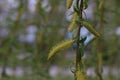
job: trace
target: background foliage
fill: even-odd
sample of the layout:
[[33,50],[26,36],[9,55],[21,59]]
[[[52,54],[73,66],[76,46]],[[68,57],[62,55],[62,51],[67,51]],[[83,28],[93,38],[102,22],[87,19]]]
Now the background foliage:
[[[67,80],[65,79],[73,80],[73,77],[69,72],[70,72],[70,67],[74,61],[74,57],[75,53],[73,48],[75,47],[73,44],[73,47],[66,51],[64,51],[62,55],[56,55],[55,58],[50,61],[47,60],[48,54],[51,47],[57,43],[65,38],[68,38],[70,33],[68,35],[67,28],[68,30],[68,25],[70,22],[69,17],[70,19],[71,10],[67,10],[65,4],[66,6],[66,0],[0,0],[0,58],[1,78],[4,80],[40,80]],[[119,19],[120,9],[119,0],[105,0],[104,19],[104,27],[102,35],[103,50],[102,52],[103,66],[108,68],[108,72],[109,74],[103,78],[106,80],[119,80],[120,78],[119,76],[117,76],[120,71],[120,66],[119,62],[120,58],[119,50],[120,46],[120,17]],[[101,0],[90,0],[88,5],[88,9],[85,11],[87,15],[87,19],[98,31],[98,23],[100,15],[99,11],[98,10],[98,5],[100,1]],[[97,59],[95,51],[95,47],[93,43],[92,43],[85,48],[85,59],[86,69],[93,68],[96,66],[96,59]],[[58,68],[60,67],[62,68],[61,73],[67,74],[71,75],[68,75],[64,76],[60,74],[53,77],[50,72],[55,65],[55,67],[57,66],[57,71],[61,71]],[[96,77],[88,76],[88,80],[97,80]],[[14,72],[20,69],[22,71],[20,75],[19,76]],[[7,69],[14,71],[9,74]],[[89,37],[90,33],[85,34]],[[81,32],[85,32],[84,28]],[[115,71],[115,74],[111,72]],[[100,45],[95,45],[98,46]]]

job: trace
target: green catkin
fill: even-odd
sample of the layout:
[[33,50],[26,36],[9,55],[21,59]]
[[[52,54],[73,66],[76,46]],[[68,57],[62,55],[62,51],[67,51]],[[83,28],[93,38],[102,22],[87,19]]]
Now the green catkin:
[[100,34],[91,26],[88,22],[82,21],[83,26],[86,28],[93,34],[97,37],[100,37]]
[[75,40],[73,39],[69,40],[65,40],[60,43],[59,43],[51,49],[49,55],[48,54],[48,59],[49,59],[57,53],[64,50],[69,48],[70,47],[71,47]]
[[68,30],[70,32],[72,32],[76,27],[76,23],[75,22],[71,22],[69,27]]
[[73,1],[74,0],[67,0],[67,1],[66,5],[67,9],[71,8]]
[[71,22],[69,26],[68,31],[71,32],[76,28],[76,20],[78,16],[79,15],[75,12],[73,15]]

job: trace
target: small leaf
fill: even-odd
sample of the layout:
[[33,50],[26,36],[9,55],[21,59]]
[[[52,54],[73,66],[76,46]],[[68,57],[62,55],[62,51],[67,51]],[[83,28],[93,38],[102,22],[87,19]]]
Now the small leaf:
[[88,38],[86,37],[82,38],[81,39],[79,42],[81,43],[85,43],[83,42]]
[[76,0],[76,6],[79,10],[79,0]]
[[74,7],[74,11],[77,13],[79,13],[79,9],[75,6]]
[[49,55],[48,54],[48,59],[49,59],[57,53],[66,49],[67,49],[72,46],[72,44],[76,41],[72,39],[70,40],[65,40],[60,43],[59,43],[51,49]]
[[84,55],[84,51],[83,47],[80,47],[78,51],[78,61],[82,61],[81,60]]
[[86,9],[88,8],[88,0],[84,0],[83,4],[83,8]]

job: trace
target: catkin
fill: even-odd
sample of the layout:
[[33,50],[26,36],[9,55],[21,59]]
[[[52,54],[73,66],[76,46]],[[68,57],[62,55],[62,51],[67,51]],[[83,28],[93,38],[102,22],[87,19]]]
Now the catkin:
[[75,12],[73,15],[71,22],[69,26],[68,31],[71,32],[76,28],[76,20],[78,16],[79,15]]
[[65,40],[60,43],[59,43],[51,49],[49,55],[48,54],[48,59],[49,59],[57,53],[64,50],[69,48],[70,47],[71,47],[75,40],[71,39],[72,40]]
[[67,9],[71,8],[73,1],[74,0],[67,0],[67,1],[66,5]]
[[84,21],[82,21],[83,26],[87,28],[91,33],[98,37],[100,37],[100,34],[88,23]]

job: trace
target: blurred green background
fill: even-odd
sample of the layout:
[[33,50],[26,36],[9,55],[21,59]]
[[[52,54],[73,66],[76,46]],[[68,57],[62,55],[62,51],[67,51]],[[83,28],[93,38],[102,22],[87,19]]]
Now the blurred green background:
[[[62,53],[57,55],[52,59],[48,61],[47,59],[50,48],[57,43],[66,38],[70,38],[72,36],[71,33],[66,32],[70,22],[72,11],[72,7],[70,10],[66,9],[66,0],[0,0],[0,76],[1,80],[67,80],[74,80],[74,77],[70,70],[71,67],[74,67],[75,55],[74,45],[68,50],[67,50]],[[104,80],[120,80],[120,75],[119,77],[120,71],[120,50],[119,52],[120,46],[120,4],[119,6],[120,0],[104,0],[106,1],[104,7],[104,27],[102,33],[102,39],[101,41],[103,45],[102,44],[103,52],[102,50],[103,68],[103,74]],[[84,55],[87,74],[88,79],[86,80],[98,80],[96,76],[95,69],[97,62],[97,58],[95,50],[96,49],[93,43],[90,43],[85,49],[85,55]],[[97,29],[98,29],[100,13],[98,9],[98,5],[100,1],[101,0],[89,0],[88,7],[89,8],[85,10],[84,18],[92,24]],[[84,28],[82,28],[81,34],[88,37],[87,40],[89,41],[92,35]],[[86,13],[87,16],[85,16]],[[98,46],[100,45],[95,45]]]

